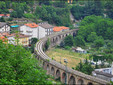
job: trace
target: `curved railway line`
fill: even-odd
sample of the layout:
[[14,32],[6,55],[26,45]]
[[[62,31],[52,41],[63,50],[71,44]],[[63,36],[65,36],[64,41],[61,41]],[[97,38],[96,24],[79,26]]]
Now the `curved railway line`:
[[[36,43],[35,52],[37,54],[37,58],[41,61],[42,61],[43,65],[42,63],[44,69],[47,70],[47,74],[51,74],[56,78],[60,77],[60,81],[64,83],[64,78],[62,78],[66,76],[62,75],[65,73],[67,76],[67,84],[73,85],[77,84],[81,85],[85,84],[90,85],[105,85],[109,83],[109,82],[106,81],[92,76],[84,74],[84,73],[74,70],[68,67],[66,72],[65,65],[61,64],[60,63],[55,61],[56,60],[53,60],[44,53],[43,49],[45,44],[49,37],[51,44],[50,42],[51,45],[56,37],[58,41],[62,39],[58,38],[58,36],[62,37],[64,36],[65,38],[66,34],[68,34],[66,35],[73,34],[71,33],[78,31],[76,30],[68,30],[70,31],[63,32],[48,36],[48,37],[45,37],[41,39]],[[57,45],[57,42],[56,43]],[[57,73],[58,72],[60,73]]]

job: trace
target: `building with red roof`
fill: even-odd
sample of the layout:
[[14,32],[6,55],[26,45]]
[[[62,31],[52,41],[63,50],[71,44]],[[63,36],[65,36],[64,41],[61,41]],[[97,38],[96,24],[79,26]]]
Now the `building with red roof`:
[[0,14],[0,17],[4,17],[9,18],[10,16],[10,14]]
[[14,11],[13,9],[8,9],[8,10],[10,13]]
[[34,38],[38,38],[39,39],[45,37],[45,29],[39,26],[38,24],[34,23],[28,23],[26,24],[22,25],[24,26],[20,26],[20,31],[22,34],[32,36],[28,39]]

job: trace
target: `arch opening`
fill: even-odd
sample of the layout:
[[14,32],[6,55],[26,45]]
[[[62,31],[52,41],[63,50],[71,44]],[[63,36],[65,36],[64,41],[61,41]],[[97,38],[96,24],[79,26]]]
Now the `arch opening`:
[[47,65],[47,75],[49,72],[49,65]]
[[53,37],[53,42],[54,44],[55,40]]
[[54,68],[52,66],[51,70],[51,74],[54,75]]
[[62,82],[65,83],[67,78],[65,77],[67,77],[65,71],[62,75]]
[[61,39],[61,35],[59,35],[59,39]]
[[69,85],[75,85],[76,84],[75,79],[74,75],[73,77],[72,75],[69,80]]
[[87,85],[93,85],[90,81]]
[[58,40],[57,36],[55,41],[57,42]]
[[81,79],[79,79],[77,84],[80,85],[84,85],[84,81]]
[[60,71],[58,69],[56,72],[56,80],[60,80]]

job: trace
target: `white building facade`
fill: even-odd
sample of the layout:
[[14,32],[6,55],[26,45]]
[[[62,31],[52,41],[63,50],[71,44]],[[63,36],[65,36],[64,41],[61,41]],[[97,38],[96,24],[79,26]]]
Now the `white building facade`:
[[49,24],[48,22],[41,22],[43,23],[38,23],[39,27],[41,27],[45,29],[45,36],[51,35],[53,32],[53,30],[54,26]]
[[9,34],[10,30],[10,27],[7,23],[1,22],[0,23],[0,33],[8,32]]
[[20,26],[20,31],[22,34],[31,36],[30,39],[32,38],[36,38],[40,39],[44,37],[45,37],[46,34],[45,29],[34,23],[29,23],[31,24],[26,24],[22,26]]

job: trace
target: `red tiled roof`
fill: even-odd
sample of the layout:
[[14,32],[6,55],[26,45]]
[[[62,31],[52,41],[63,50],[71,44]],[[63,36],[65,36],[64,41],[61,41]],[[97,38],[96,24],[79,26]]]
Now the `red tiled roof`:
[[0,16],[10,16],[10,14],[0,14]]
[[4,16],[4,14],[0,14],[0,16]]
[[32,28],[35,28],[39,26],[35,23],[29,23],[24,25],[28,26]]
[[61,29],[69,29],[69,27],[61,26]]
[[58,32],[62,30],[60,27],[54,27],[53,30],[54,32]]
[[69,27],[61,26],[59,27],[54,27],[53,30],[54,32],[58,32],[64,29],[65,31],[65,29],[69,29]]

